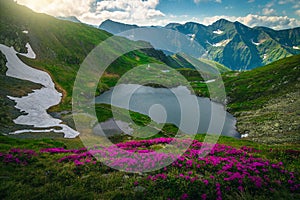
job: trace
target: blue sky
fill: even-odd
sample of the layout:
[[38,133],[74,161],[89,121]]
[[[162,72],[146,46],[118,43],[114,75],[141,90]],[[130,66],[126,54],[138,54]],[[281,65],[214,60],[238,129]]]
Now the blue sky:
[[208,25],[221,18],[227,19],[231,21],[239,21],[249,26],[267,26],[276,29],[282,29],[296,27],[300,26],[300,0],[18,0],[19,4],[25,5],[38,12],[46,13],[55,16],[75,16],[82,21],[89,24],[98,25],[104,20],[109,19],[125,23],[143,25],[165,25],[171,22],[185,23],[191,21]]
[[[253,14],[264,15],[264,14],[271,15],[286,15],[295,18],[299,18],[299,14],[298,17],[294,11],[299,10],[299,2],[297,6],[297,1],[281,1],[259,0],[254,1],[240,0],[223,0],[218,3],[218,2],[212,0],[210,1],[200,1],[196,4],[194,0],[162,0],[156,8],[162,11],[166,14],[182,15],[187,14],[198,17],[203,16],[228,15],[235,16],[244,16],[249,14]],[[270,13],[266,13],[266,8],[270,10],[273,9]],[[295,8],[292,7],[295,6]]]

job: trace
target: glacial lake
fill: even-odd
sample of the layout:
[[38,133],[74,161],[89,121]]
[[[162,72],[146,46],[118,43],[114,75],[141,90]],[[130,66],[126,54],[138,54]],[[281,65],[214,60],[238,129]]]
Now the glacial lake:
[[[207,98],[198,97],[191,94],[189,90],[186,87],[182,86],[170,89],[166,88],[155,88],[132,84],[121,84],[95,98],[95,103],[101,104],[99,103],[107,104],[137,112],[149,116],[154,121],[158,123],[164,122],[173,124],[180,128],[181,118],[181,104],[178,99],[179,95],[181,102],[189,102],[190,98],[194,98],[198,103],[199,107],[189,103],[185,103],[184,108],[188,110],[188,114],[183,115],[186,121],[193,121],[198,111],[200,114],[200,119],[198,123],[197,133],[206,133],[215,127],[221,127],[221,135],[239,138],[242,136],[236,131],[236,119],[229,113],[224,110],[225,109],[223,105],[216,103]],[[217,117],[220,115],[224,115],[224,119]],[[210,130],[208,126],[213,126]],[[212,109],[214,113],[212,118]],[[128,102],[127,99],[131,99]],[[216,134],[215,132],[210,134]],[[112,94],[113,96],[113,102],[112,99]]]

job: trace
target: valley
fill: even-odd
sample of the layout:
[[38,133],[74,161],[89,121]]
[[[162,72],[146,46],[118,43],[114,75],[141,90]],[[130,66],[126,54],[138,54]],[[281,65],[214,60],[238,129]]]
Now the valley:
[[[265,27],[249,27],[241,23],[221,19],[208,26],[194,22],[170,23],[163,27],[133,25],[107,20],[97,27],[82,23],[76,16],[53,17],[49,15],[35,12],[10,0],[0,1],[0,199],[204,199],[300,199],[300,193],[300,91],[300,27],[278,30]],[[96,67],[108,65],[100,78]],[[143,39],[148,33],[151,40]],[[143,31],[149,32],[142,36]]]

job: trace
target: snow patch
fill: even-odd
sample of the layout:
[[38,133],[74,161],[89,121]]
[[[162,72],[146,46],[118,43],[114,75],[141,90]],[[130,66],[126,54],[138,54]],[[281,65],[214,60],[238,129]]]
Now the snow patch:
[[218,43],[214,44],[212,44],[212,46],[217,47],[224,47],[232,40],[230,39],[226,39],[228,40],[224,40]]
[[190,40],[193,41],[195,40],[196,34],[187,34],[188,37],[190,37]]
[[264,53],[263,60],[267,59],[267,54],[265,54]]
[[219,35],[223,33],[225,33],[219,29],[215,31],[213,31],[214,34],[218,34]]
[[211,79],[213,80],[209,80],[204,83],[208,84],[206,83],[211,83],[216,81],[216,79]]
[[31,46],[28,42],[26,45],[27,51],[29,53],[24,54],[26,53],[18,53],[18,54],[29,58],[34,59],[36,58],[36,55]]
[[293,46],[293,49],[300,50],[300,48],[297,46]]
[[258,43],[254,42],[252,38],[251,42],[253,42],[251,43],[257,46],[258,46],[263,43],[258,42],[260,43]]
[[169,73],[171,71],[169,70],[161,70],[162,73]]
[[212,46],[214,44],[212,44],[207,40],[206,39],[206,43]]
[[26,30],[22,31],[22,33],[26,34],[30,33]]
[[[62,96],[62,94],[55,89],[55,85],[52,80],[49,74],[43,71],[38,70],[31,67],[22,62],[17,56],[18,52],[15,51],[13,47],[8,47],[4,45],[0,44],[0,49],[6,57],[7,61],[6,65],[8,69],[6,73],[7,76],[13,77],[18,79],[25,80],[40,84],[44,86],[41,89],[35,90],[31,93],[25,96],[21,97],[7,97],[16,102],[16,108],[26,113],[26,115],[22,115],[15,119],[14,123],[22,125],[27,125],[32,126],[36,128],[43,128],[47,130],[20,130],[10,134],[18,134],[26,132],[51,132],[51,131],[63,133],[66,138],[75,138],[79,133],[68,126],[63,124],[61,120],[54,118],[47,113],[47,109],[60,103]],[[29,57],[34,58],[35,54],[29,44],[26,45],[28,49],[28,53],[22,55]],[[51,128],[60,126],[61,130],[55,130]]]
[[40,130],[28,129],[15,131],[15,132],[9,134],[15,135],[25,133],[48,133],[52,132],[57,133],[64,133],[64,131],[68,130],[69,127],[67,125],[63,125],[63,124],[59,127],[65,126],[65,128],[60,129],[62,130],[53,129],[55,128],[47,129]]

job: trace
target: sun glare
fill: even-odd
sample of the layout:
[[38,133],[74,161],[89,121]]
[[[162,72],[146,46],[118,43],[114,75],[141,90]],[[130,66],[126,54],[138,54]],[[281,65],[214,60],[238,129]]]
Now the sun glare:
[[21,5],[27,6],[29,8],[37,12],[43,12],[45,11],[45,7],[49,6],[53,1],[54,0],[17,0],[16,2]]

